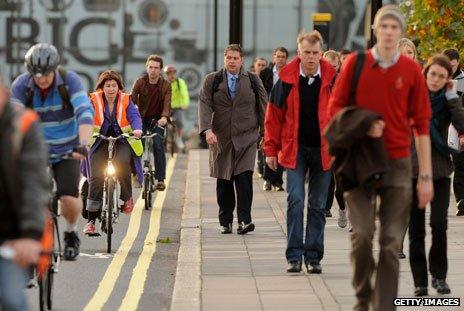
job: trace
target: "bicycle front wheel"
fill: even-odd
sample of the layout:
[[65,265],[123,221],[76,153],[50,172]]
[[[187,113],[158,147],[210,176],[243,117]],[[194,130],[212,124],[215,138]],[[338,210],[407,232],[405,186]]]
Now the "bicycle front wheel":
[[40,311],[45,311],[46,309],[47,298],[48,292],[48,272],[41,276],[43,277],[38,277],[37,282],[38,282],[39,290],[39,303]]
[[113,212],[115,204],[114,199],[115,183],[113,179],[109,177],[108,182],[107,193],[108,203],[108,209],[106,214],[107,238],[107,253],[111,253],[112,236],[113,228]]
[[150,181],[151,181],[149,173],[148,175],[147,173],[144,177],[143,198],[144,197],[145,210],[149,210],[151,207],[151,188]]

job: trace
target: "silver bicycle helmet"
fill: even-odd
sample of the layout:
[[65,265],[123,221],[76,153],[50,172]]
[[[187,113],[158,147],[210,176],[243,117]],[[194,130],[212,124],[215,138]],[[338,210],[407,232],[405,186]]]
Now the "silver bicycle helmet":
[[55,46],[45,43],[38,43],[30,48],[27,52],[25,56],[25,65],[29,73],[34,76],[39,77],[46,75],[51,72],[55,70],[58,66],[60,61],[60,57],[57,50]]

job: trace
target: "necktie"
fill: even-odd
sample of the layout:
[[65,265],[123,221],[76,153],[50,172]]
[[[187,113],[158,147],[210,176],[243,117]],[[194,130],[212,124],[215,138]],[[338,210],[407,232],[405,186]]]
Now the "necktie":
[[234,76],[231,77],[230,91],[230,95],[232,99],[234,99],[236,91],[236,77]]

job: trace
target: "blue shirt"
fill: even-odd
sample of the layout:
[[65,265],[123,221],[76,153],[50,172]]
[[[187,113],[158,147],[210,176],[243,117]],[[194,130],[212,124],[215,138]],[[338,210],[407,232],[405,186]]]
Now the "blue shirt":
[[58,69],[55,72],[55,78],[50,90],[42,101],[39,88],[35,84],[33,79],[29,73],[24,73],[17,77],[13,83],[11,89],[13,99],[25,105],[27,104],[29,90],[33,91],[32,107],[39,115],[45,140],[49,147],[49,151],[50,155],[56,155],[70,152],[74,147],[79,145],[79,131],[78,126],[82,124],[93,125],[94,112],[93,107],[79,77],[75,72],[67,71],[66,84],[73,111],[65,108],[63,101],[59,93],[58,86],[64,84],[64,80],[60,75]]

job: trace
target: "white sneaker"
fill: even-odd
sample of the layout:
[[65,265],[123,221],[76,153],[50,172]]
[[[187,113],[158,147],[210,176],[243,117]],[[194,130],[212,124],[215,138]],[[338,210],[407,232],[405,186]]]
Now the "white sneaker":
[[339,209],[339,211],[338,226],[341,228],[345,228],[347,226],[347,222],[346,209],[344,210]]
[[176,146],[177,144],[178,149],[184,149],[185,147],[184,143],[181,137],[176,137],[175,140]]

